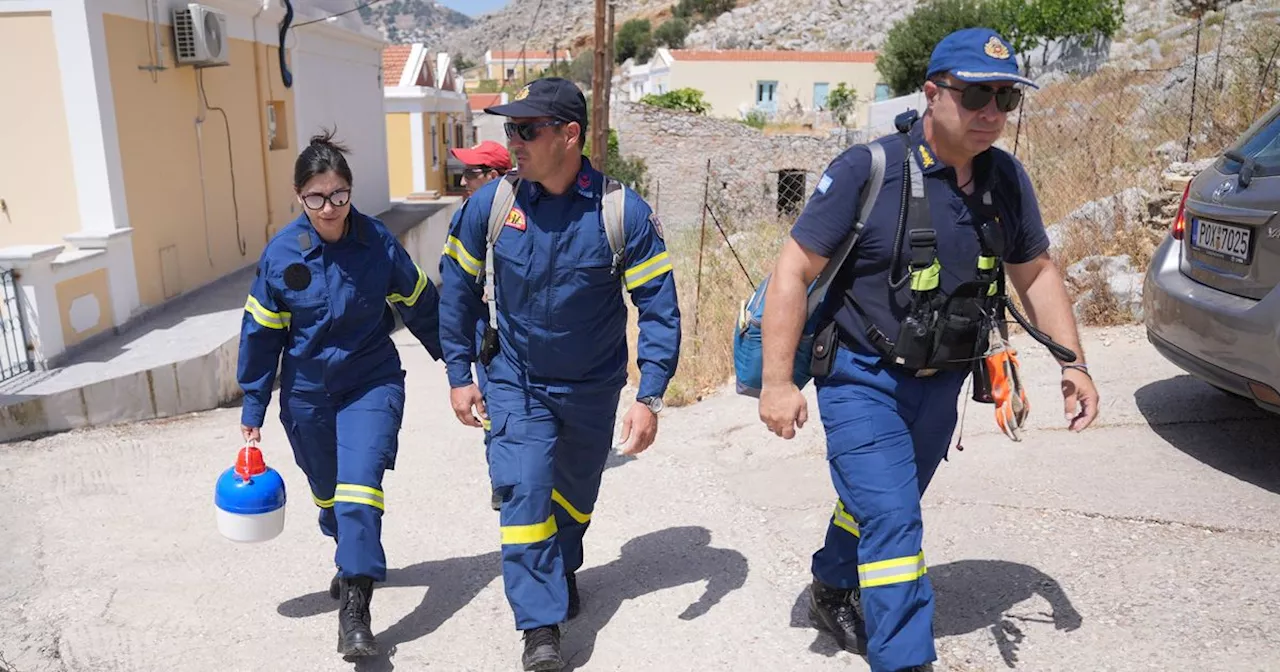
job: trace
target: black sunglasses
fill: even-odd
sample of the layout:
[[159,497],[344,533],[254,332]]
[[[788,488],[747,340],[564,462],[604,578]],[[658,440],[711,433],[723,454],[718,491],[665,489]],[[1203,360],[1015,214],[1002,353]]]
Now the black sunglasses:
[[318,211],[322,209],[327,201],[336,208],[344,207],[350,200],[351,190],[348,188],[337,190],[328,195],[316,193],[306,194],[302,199],[305,206],[312,210]]
[[480,167],[470,167],[463,170],[463,175],[469,177],[478,177],[485,174],[494,169],[486,166]]
[[508,122],[504,123],[504,131],[508,139],[513,139],[518,136],[521,140],[528,142],[535,140],[540,129],[545,127],[562,126],[565,122],[561,120],[548,120],[550,121],[530,122]]
[[994,96],[998,109],[1003,112],[1011,112],[1018,108],[1022,99],[1023,93],[1022,89],[1009,86],[1001,87],[997,89],[985,84],[971,84],[964,87],[956,87],[940,81],[935,81],[936,85],[942,88],[961,92],[961,106],[970,111],[978,111],[986,107]]

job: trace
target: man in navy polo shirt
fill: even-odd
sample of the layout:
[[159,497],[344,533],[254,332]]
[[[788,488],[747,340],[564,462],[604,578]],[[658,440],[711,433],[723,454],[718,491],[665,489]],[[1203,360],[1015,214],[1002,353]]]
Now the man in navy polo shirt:
[[[930,670],[936,657],[932,633],[934,598],[922,552],[921,496],[946,452],[957,418],[957,403],[968,367],[905,368],[887,353],[886,342],[904,337],[899,325],[911,312],[918,252],[931,256],[937,291],[956,296],[981,272],[979,259],[998,247],[1006,277],[1022,298],[1035,326],[1078,355],[1076,362],[1062,365],[1065,414],[1071,430],[1083,430],[1096,418],[1099,397],[1088,373],[1064,283],[1051,257],[1035,193],[1019,161],[993,146],[1031,81],[1019,75],[1015,55],[1007,41],[988,28],[958,30],[942,40],[933,51],[923,88],[928,106],[922,118],[900,117],[900,133],[881,139],[886,168],[881,189],[855,248],[836,279],[824,309],[835,321],[839,342],[831,372],[815,377],[820,413],[827,436],[829,469],[839,498],[822,548],[813,555],[810,615],[815,626],[833,635],[844,649],[866,655],[873,671]],[[806,400],[792,381],[792,363],[805,316],[806,290],[853,228],[858,215],[860,193],[870,174],[871,152],[859,144],[832,161],[784,245],[768,288],[762,326],[764,363],[759,415],[772,432],[790,440],[808,417]],[[899,219],[904,200],[904,172],[924,189],[911,200],[915,218]],[[936,239],[928,246],[928,236],[903,235],[907,220],[932,228]]]

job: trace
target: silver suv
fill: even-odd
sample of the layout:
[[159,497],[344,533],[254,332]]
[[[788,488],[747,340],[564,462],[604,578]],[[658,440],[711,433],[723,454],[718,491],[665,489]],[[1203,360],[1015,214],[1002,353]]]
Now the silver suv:
[[1169,234],[1156,251],[1146,275],[1143,292],[1144,317],[1149,340],[1162,355],[1183,370],[1220,389],[1252,400],[1261,408],[1280,413],[1280,240],[1280,105],[1275,106],[1246,131],[1233,146],[1189,183]]

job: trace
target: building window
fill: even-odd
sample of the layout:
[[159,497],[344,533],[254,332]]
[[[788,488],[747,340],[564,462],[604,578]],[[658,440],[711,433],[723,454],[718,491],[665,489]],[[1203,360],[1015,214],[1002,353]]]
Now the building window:
[[515,76],[515,68],[506,68],[506,80],[514,80]]
[[758,81],[756,87],[756,105],[758,109],[771,113],[776,111],[776,107],[777,81]]
[[432,168],[437,169],[439,165],[439,148],[438,127],[435,115],[429,115],[429,121],[431,137]]
[[816,110],[825,110],[827,106],[827,102],[829,90],[829,83],[825,82],[818,82],[814,84],[813,101],[813,108]]
[[777,212],[779,216],[797,216],[804,204],[806,187],[806,175],[805,170],[785,169],[778,171],[777,184]]
[[464,135],[464,125],[458,122],[455,126],[455,147],[462,147],[466,146]]
[[875,87],[875,101],[879,102],[890,98],[890,89],[888,84],[882,83],[877,83]]

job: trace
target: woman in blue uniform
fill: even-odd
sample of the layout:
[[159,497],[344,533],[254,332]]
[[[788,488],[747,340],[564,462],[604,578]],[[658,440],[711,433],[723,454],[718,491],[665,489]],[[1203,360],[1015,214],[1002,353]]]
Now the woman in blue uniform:
[[257,442],[279,366],[280,417],[298,465],[307,477],[322,533],[335,539],[337,572],[329,593],[340,600],[338,652],[354,657],[378,653],[370,624],[369,605],[374,582],[385,581],[386,563],[381,540],[381,518],[384,512],[383,471],[394,468],[405,397],[404,372],[391,335],[395,322],[391,307],[398,309],[405,325],[435,359],[440,360],[437,289],[381,221],[357,211],[351,204],[353,177],[341,147],[327,134],[313,137],[295,163],[294,186],[303,213],[271,239],[261,255],[243,316],[237,377],[244,394],[241,428],[245,441]]

